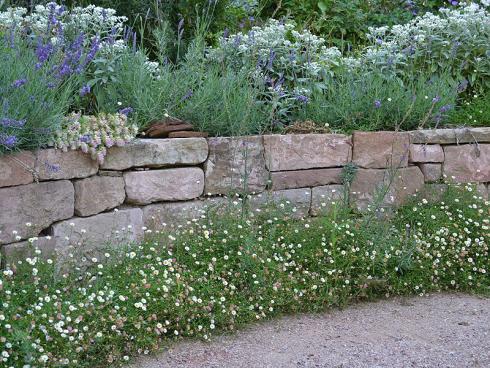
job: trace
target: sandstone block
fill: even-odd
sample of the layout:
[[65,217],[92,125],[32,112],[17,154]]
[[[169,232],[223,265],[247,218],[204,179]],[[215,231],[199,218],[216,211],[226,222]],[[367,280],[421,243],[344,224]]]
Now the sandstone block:
[[409,146],[409,137],[407,133],[391,132],[354,132],[353,137],[353,162],[360,167],[365,168],[398,168],[408,166]]
[[445,160],[443,168],[444,173],[449,181],[453,180],[460,183],[473,182],[490,182],[490,144],[482,144],[478,145],[470,145],[448,146],[444,146]]
[[402,168],[395,170],[359,169],[351,185],[350,192],[350,197],[351,203],[354,207],[361,211],[368,209],[368,207],[372,208],[376,205],[383,207],[395,207],[400,205],[424,186],[424,176],[418,167],[413,167]]
[[[74,188],[70,181],[63,180],[59,181],[3,188],[0,189],[0,244],[10,243],[38,235],[40,231],[46,228],[54,222],[72,217],[74,213]],[[16,239],[17,235],[21,239]],[[27,223],[31,225],[26,226]],[[17,232],[15,235],[13,231]]]
[[296,188],[313,187],[331,184],[340,184],[342,181],[342,168],[331,168],[329,169],[315,169],[291,171],[275,172],[271,172],[272,190],[291,189]]
[[196,165],[202,163],[206,160],[208,153],[208,145],[205,138],[176,138],[174,139],[138,139],[128,145],[121,147],[113,147],[109,149],[104,163],[100,168],[110,170],[125,170],[134,167],[150,167],[154,168],[165,167],[180,165]]
[[344,206],[344,185],[326,185],[312,188],[312,197],[310,213],[313,216],[317,216],[323,213],[328,213],[328,211],[332,209],[333,206]]
[[292,217],[299,218],[308,216],[311,202],[311,188],[302,188],[300,189],[292,189],[269,192],[265,192],[254,196],[250,196],[249,201],[251,211],[252,210],[256,210],[272,204],[282,207],[288,212],[291,212]]
[[74,182],[75,196],[75,214],[82,217],[93,215],[116,207],[120,205],[124,202],[126,194],[124,180],[122,177],[103,176],[94,176],[89,178],[78,180]]
[[65,152],[54,149],[44,149],[37,152],[36,157],[36,169],[38,172],[39,180],[54,180],[78,178],[83,178],[97,174],[98,168],[98,162],[92,159],[90,155],[84,153],[78,150],[72,150]]
[[423,144],[411,144],[410,147],[410,162],[415,163],[439,163],[444,162],[444,153],[442,148],[440,145],[436,144],[427,145]]
[[343,166],[349,162],[351,157],[351,142],[350,137],[338,134],[296,134],[292,135],[268,135],[264,136],[264,140],[266,164],[270,171],[278,171],[336,167]]
[[419,164],[419,167],[422,172],[424,176],[425,182],[436,182],[440,180],[442,176],[442,166],[441,164],[433,163],[422,163],[424,164]]
[[127,202],[135,204],[148,204],[161,201],[171,201],[188,200],[196,198],[203,194],[204,184],[204,174],[201,168],[194,167],[182,168],[130,172],[124,172],[124,179],[126,187]]
[[209,149],[209,157],[205,164],[205,194],[230,194],[234,192],[260,192],[264,190],[266,186],[268,178],[264,157],[264,149],[261,136],[250,136],[248,137],[217,137],[208,139]]
[[30,152],[24,151],[19,153],[11,154],[0,156],[0,187],[14,186],[18,185],[29,184],[33,182],[34,178],[32,174],[28,169],[34,170],[35,164],[35,156]]
[[475,128],[440,129],[417,130],[409,132],[411,141],[412,143],[427,144],[450,144],[473,143],[477,142],[482,143],[490,143],[490,127],[477,127]]

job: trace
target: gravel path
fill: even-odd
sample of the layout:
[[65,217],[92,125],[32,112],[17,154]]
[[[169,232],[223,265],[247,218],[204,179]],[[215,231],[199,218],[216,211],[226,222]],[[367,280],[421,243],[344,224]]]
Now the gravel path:
[[142,357],[134,363],[133,368],[199,368],[244,368],[333,367],[337,368],[366,367],[406,368],[411,367],[458,367],[490,367],[490,299],[464,295],[442,294],[428,297],[408,298],[399,298],[373,303],[364,303],[352,306],[342,311],[337,310],[326,313],[290,316],[254,325],[236,334],[216,337],[209,343],[195,341],[179,342],[160,355]]

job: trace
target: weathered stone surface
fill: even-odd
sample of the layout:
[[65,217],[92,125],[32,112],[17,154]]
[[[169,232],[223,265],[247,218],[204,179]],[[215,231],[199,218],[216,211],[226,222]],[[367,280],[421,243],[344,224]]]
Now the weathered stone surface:
[[78,178],[84,178],[96,174],[98,170],[98,165],[97,161],[92,159],[90,155],[84,153],[78,150],[72,150],[65,152],[54,149],[44,149],[36,152],[36,169],[38,172],[39,180],[54,180]]
[[[4,188],[0,189],[0,244],[10,243],[38,235],[40,231],[46,228],[54,222],[72,217],[74,213],[74,190],[71,181],[62,180],[62,181],[34,184],[30,184],[22,186]],[[30,222],[30,226],[25,225]],[[17,234],[12,233],[17,230]],[[21,239],[16,239],[17,235]]]
[[423,174],[425,179],[425,182],[436,182],[440,180],[442,176],[442,166],[441,164],[433,163],[422,163],[424,164],[419,164],[419,167]]
[[223,197],[214,197],[203,200],[198,200],[182,202],[172,202],[160,203],[148,205],[142,208],[143,212],[143,220],[144,224],[148,229],[155,230],[161,230],[186,224],[188,222],[199,218],[208,211],[218,210],[228,202],[228,199]]
[[169,139],[170,138],[192,138],[201,137],[206,138],[210,135],[209,134],[205,132],[189,131],[175,131],[168,134]]
[[131,172],[124,172],[124,179],[126,187],[127,202],[135,204],[148,204],[160,201],[171,201],[188,200],[196,198],[203,194],[204,184],[204,174],[201,168],[194,167],[181,168],[158,170]]
[[350,196],[351,204],[359,210],[365,210],[378,204],[382,207],[391,207],[400,205],[409,197],[424,187],[424,176],[418,167],[412,166],[413,167],[401,168],[392,172],[391,170],[368,169],[359,169],[351,185],[350,192]]
[[463,183],[470,182],[490,182],[490,144],[482,144],[478,145],[471,145],[449,146],[444,146],[445,160],[443,170],[448,180],[452,180]]
[[133,208],[99,214],[94,216],[82,218],[73,218],[54,224],[51,230],[51,236],[56,239],[57,245],[63,243],[65,251],[75,251],[81,248],[85,250],[92,249],[102,249],[108,246],[126,245],[130,243],[141,241],[144,236],[142,210],[139,208]]
[[446,184],[425,184],[423,188],[419,191],[418,198],[427,200],[430,202],[438,202],[442,200],[444,194],[448,189],[448,185]]
[[413,163],[439,163],[444,162],[444,154],[443,150],[441,146],[437,144],[426,145],[424,144],[410,144],[410,156],[409,161]]
[[321,186],[312,188],[312,196],[310,212],[311,216],[317,216],[323,213],[327,213],[334,206],[342,206],[344,202],[344,185],[328,185],[326,186]]
[[121,177],[123,176],[123,172],[121,171],[103,170],[99,170],[98,175],[101,176],[119,177]]
[[489,185],[487,184],[478,184],[476,188],[478,193],[481,195],[484,200],[488,200],[490,197],[489,189]]
[[30,152],[25,151],[18,153],[0,156],[0,187],[14,186],[18,185],[29,184],[33,182],[34,178],[29,169],[34,170],[35,162],[34,155]]
[[270,171],[278,171],[336,167],[343,166],[348,163],[351,157],[351,142],[350,137],[338,134],[296,134],[292,135],[268,135],[264,136],[264,140],[266,164]]
[[490,143],[490,127],[478,127],[476,128],[468,128],[446,129],[436,129],[418,130],[409,132],[411,141],[413,143],[429,144],[434,143],[442,144],[473,143],[477,142],[482,143]]
[[409,147],[410,149],[408,133],[390,132],[354,132],[353,137],[353,162],[360,167],[365,168],[396,168],[404,167],[408,166]]
[[250,136],[248,137],[217,137],[208,139],[209,149],[209,157],[205,164],[205,175],[206,179],[205,188],[205,193],[210,194],[230,194],[234,192],[260,192],[264,190],[266,186],[268,178],[268,173],[265,166],[263,141],[261,136]]
[[296,188],[313,187],[331,184],[338,184],[342,182],[342,168],[331,168],[329,169],[315,169],[291,171],[275,172],[271,172],[272,190],[291,189]]
[[[57,249],[57,242],[55,238],[49,237],[41,237],[37,238],[33,238],[32,241],[25,241],[14,243],[4,245],[0,247],[0,252],[2,256],[2,264],[13,264],[19,261],[23,261],[28,257],[32,257],[36,256],[45,259],[55,257]],[[37,254],[35,249],[39,249],[42,253]]]
[[74,182],[75,194],[75,214],[78,216],[89,216],[114,208],[120,205],[124,202],[126,194],[124,180],[122,177],[101,176],[94,176],[89,178],[78,180]]
[[251,196],[249,199],[250,209],[255,210],[259,209],[269,204],[273,204],[283,206],[287,210],[291,210],[292,217],[298,218],[308,216],[311,202],[311,188],[301,188],[299,189],[292,189],[269,192],[265,192],[255,196]]
[[179,165],[194,165],[202,163],[206,160],[208,153],[208,145],[205,138],[177,138],[173,139],[138,139],[128,145],[121,147],[113,147],[109,149],[105,161],[101,167],[102,169],[115,170],[123,170],[135,167],[165,167]]

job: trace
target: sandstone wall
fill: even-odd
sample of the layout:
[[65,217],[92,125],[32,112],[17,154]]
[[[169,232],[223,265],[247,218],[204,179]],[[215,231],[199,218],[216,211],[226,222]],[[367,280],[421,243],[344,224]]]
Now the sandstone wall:
[[[128,146],[111,149],[104,164],[100,166],[86,155],[78,151],[64,152],[48,149],[34,153],[26,152],[0,157],[0,246],[3,262],[31,253],[34,245],[47,253],[66,254],[75,249],[82,250],[102,249],[107,245],[127,241],[140,241],[147,229],[158,230],[181,225],[199,216],[202,210],[228,201],[222,196],[249,193],[251,206],[258,207],[268,201],[289,201],[295,208],[295,216],[318,215],[334,202],[345,200],[347,191],[351,206],[360,211],[369,209],[376,197],[383,208],[399,205],[411,195],[431,187],[441,190],[445,181],[477,183],[480,194],[488,199],[490,176],[490,128],[463,129],[420,130],[412,132],[356,132],[351,136],[336,134],[276,135],[240,137],[157,139],[141,139]],[[357,168],[357,173],[349,187],[342,185],[345,165]]]

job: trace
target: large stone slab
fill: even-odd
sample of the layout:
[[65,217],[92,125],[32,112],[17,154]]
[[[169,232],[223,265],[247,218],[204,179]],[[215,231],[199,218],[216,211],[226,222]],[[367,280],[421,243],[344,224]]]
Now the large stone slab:
[[70,251],[96,249],[101,250],[107,247],[122,246],[141,241],[144,235],[142,210],[139,208],[132,208],[130,209],[118,210],[89,217],[81,218],[78,217],[56,223],[51,227],[51,236],[56,239],[58,248],[61,248],[59,244],[63,243],[64,251]]
[[353,137],[353,162],[360,167],[365,168],[398,168],[408,166],[409,147],[410,147],[408,133],[390,132],[382,132],[354,132]]
[[440,163],[444,162],[444,154],[443,150],[441,146],[437,144],[410,144],[410,156],[409,161],[413,163]]
[[444,146],[445,160],[443,167],[444,174],[446,175],[448,180],[464,183],[469,182],[490,182],[490,144],[481,144],[477,145],[470,145],[448,146]]
[[44,149],[36,152],[36,169],[39,176],[39,180],[54,180],[78,178],[84,178],[96,174],[98,170],[98,162],[92,159],[90,155],[77,150],[72,150],[65,152],[54,149]]
[[340,184],[342,181],[342,168],[330,168],[328,169],[315,169],[291,171],[271,172],[271,179],[272,183],[271,188],[273,190],[277,190],[299,188],[321,186],[331,184]]
[[312,196],[310,212],[311,216],[318,216],[322,214],[328,213],[335,206],[339,206],[339,207],[344,205],[344,185],[326,185],[312,188]]
[[295,134],[293,135],[268,135],[264,136],[264,140],[266,164],[270,171],[280,171],[319,168],[339,167],[343,166],[349,162],[351,157],[351,142],[350,137],[338,134]]
[[[54,222],[74,216],[74,188],[70,181],[63,180],[59,181],[3,188],[0,189],[0,244],[10,243],[38,235],[40,231],[46,228]],[[27,222],[30,226],[25,226]],[[17,235],[21,239],[16,239]],[[15,235],[13,231],[17,232]]]
[[230,194],[238,192],[243,192],[247,193],[256,192],[261,192],[265,189],[268,178],[264,156],[264,149],[262,137],[258,136],[252,136],[248,137],[217,137],[208,139],[209,149],[209,157],[205,164],[205,194]]
[[0,156],[0,187],[14,186],[18,185],[29,184],[35,180],[31,170],[34,170],[35,166],[35,156],[30,152],[24,151],[19,153],[11,154]]
[[311,188],[301,188],[299,189],[292,189],[269,192],[265,192],[254,196],[250,196],[249,201],[250,209],[254,211],[259,210],[270,205],[279,206],[285,209],[285,213],[289,212],[292,217],[299,218],[308,216],[311,202]]
[[201,168],[194,167],[182,168],[145,171],[125,172],[124,177],[126,188],[127,202],[135,204],[148,204],[161,201],[171,201],[188,200],[196,198],[203,194],[204,184],[204,174]]
[[198,220],[209,211],[219,210],[221,206],[225,206],[229,200],[224,197],[215,197],[202,200],[198,200],[182,202],[169,202],[152,204],[143,207],[143,220],[144,224],[148,229],[155,230],[162,230],[187,224],[189,221]]
[[174,139],[138,139],[128,145],[121,147],[113,147],[109,149],[105,160],[101,167],[102,169],[117,170],[125,170],[134,167],[166,167],[180,165],[196,165],[204,162],[208,155],[208,145],[205,138],[176,138]]
[[123,177],[103,176],[94,176],[89,178],[78,180],[74,182],[75,194],[75,214],[82,217],[93,215],[116,207],[120,205],[124,202],[126,194],[124,181]]
[[422,172],[424,176],[425,180],[425,182],[438,182],[442,177],[442,165],[437,163],[423,163],[418,165]]
[[404,202],[411,196],[424,187],[424,176],[418,167],[412,166],[406,168],[402,168],[395,170],[371,169],[359,169],[350,187],[350,200],[353,207],[361,211],[378,206],[383,208],[388,207],[394,207],[398,206]]
[[412,143],[429,144],[450,144],[473,143],[477,142],[482,143],[490,143],[490,127],[478,127],[476,128],[468,128],[446,129],[436,129],[418,130],[409,132],[411,141]]

